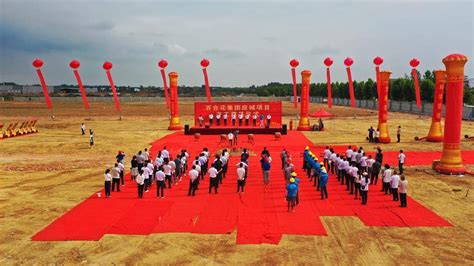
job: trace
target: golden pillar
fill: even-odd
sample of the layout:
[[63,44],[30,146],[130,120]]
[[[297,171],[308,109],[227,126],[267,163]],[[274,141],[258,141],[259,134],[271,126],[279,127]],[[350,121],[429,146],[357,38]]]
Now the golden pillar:
[[434,97],[433,106],[432,117],[432,121],[430,129],[428,134],[426,140],[430,142],[443,142],[443,131],[441,123],[442,109],[443,100],[444,94],[444,89],[446,81],[446,71],[442,70],[435,70],[435,81],[436,81]]
[[388,127],[387,123],[388,119],[388,103],[389,87],[389,83],[391,72],[389,71],[380,71],[380,80],[379,105],[379,115],[378,128],[380,132],[379,143],[390,143],[391,139],[389,135]]
[[451,54],[444,58],[443,62],[446,68],[447,79],[446,90],[446,111],[445,122],[444,139],[442,155],[440,162],[436,167],[436,171],[445,174],[463,174],[467,171],[463,164],[460,145],[462,120],[463,102],[464,76],[464,66],[468,60],[467,57],[461,54]]
[[311,75],[311,71],[307,70],[305,70],[301,72],[302,77],[301,96],[301,102],[300,117],[299,124],[297,130],[303,131],[307,131],[311,130],[311,129],[308,116],[309,116],[309,95],[310,87]]
[[181,126],[178,111],[178,74],[177,72],[172,72],[167,76],[169,76],[170,92],[170,126],[169,124],[168,130],[180,130],[184,127]]

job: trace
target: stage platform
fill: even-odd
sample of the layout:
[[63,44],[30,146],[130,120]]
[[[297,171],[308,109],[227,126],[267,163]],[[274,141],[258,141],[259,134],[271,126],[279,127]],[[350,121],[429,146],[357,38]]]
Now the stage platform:
[[215,135],[228,134],[229,132],[233,132],[237,129],[239,129],[239,134],[273,134],[279,131],[283,135],[287,135],[287,128],[285,124],[281,127],[273,127],[267,128],[247,126],[238,127],[226,126],[228,127],[222,126],[218,126],[206,128],[204,127],[194,126],[188,128],[186,124],[185,129],[185,135],[193,135],[196,133],[203,135]]

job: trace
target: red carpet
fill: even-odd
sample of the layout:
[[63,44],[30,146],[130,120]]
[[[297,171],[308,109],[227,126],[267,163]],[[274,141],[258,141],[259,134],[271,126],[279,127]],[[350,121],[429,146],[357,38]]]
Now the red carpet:
[[[331,175],[328,185],[329,200],[322,201],[319,194],[301,171],[302,161],[301,153],[306,145],[312,146],[318,155],[322,150],[314,145],[299,132],[292,131],[277,142],[272,135],[255,135],[255,145],[246,144],[246,135],[240,135],[240,146],[247,146],[258,156],[265,145],[273,156],[273,161],[269,187],[263,187],[258,157],[250,156],[250,168],[245,193],[240,196],[236,192],[236,181],[235,166],[239,158],[232,157],[227,177],[219,188],[219,194],[208,194],[208,176],[202,181],[195,197],[187,197],[189,181],[186,177],[179,185],[165,190],[165,199],[156,199],[156,184],[140,201],[137,197],[136,184],[126,177],[126,186],[121,187],[122,192],[112,192],[112,198],[99,198],[94,194],[31,238],[36,241],[91,240],[99,240],[105,234],[147,235],[152,233],[185,232],[204,234],[228,234],[237,229],[237,244],[259,244],[263,243],[278,244],[283,234],[304,235],[327,235],[320,219],[321,216],[358,216],[366,226],[399,226],[403,227],[422,226],[452,226],[448,222],[412,199],[408,198],[408,208],[399,208],[398,204],[380,192],[381,182],[369,188],[368,205],[364,206],[345,191],[345,187],[337,183],[336,178]],[[185,146],[192,158],[206,145],[212,154],[219,148],[218,136],[201,136],[201,141],[194,141],[193,136],[186,136],[179,132],[158,140],[152,143],[151,153],[156,154],[159,149],[166,145],[173,155]],[[286,207],[284,183],[279,155],[283,145],[290,152],[301,180],[300,189],[300,204],[294,213],[288,213]],[[407,165],[430,165],[432,160],[441,156],[437,152],[407,152]],[[384,161],[395,164],[397,152],[384,152]],[[466,163],[474,164],[474,151],[463,152]],[[339,146],[336,150],[344,151],[347,146]],[[103,182],[97,181],[98,186]]]

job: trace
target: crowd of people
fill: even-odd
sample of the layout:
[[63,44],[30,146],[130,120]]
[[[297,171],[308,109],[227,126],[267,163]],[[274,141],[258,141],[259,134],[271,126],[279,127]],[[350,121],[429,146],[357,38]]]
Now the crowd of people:
[[[345,186],[346,191],[363,205],[368,203],[369,187],[378,183],[379,175],[382,174],[382,192],[392,196],[392,201],[400,201],[400,207],[407,207],[406,195],[408,186],[408,182],[403,173],[403,167],[406,157],[402,150],[400,151],[398,170],[393,169],[389,164],[383,164],[383,153],[379,146],[374,158],[370,155],[366,155],[363,147],[355,148],[350,145],[344,153],[337,153],[327,145],[321,154],[323,161],[319,159],[307,146],[303,153],[303,171],[311,183],[320,194],[321,200],[328,200],[328,180],[331,175],[340,185]],[[156,197],[165,198],[165,190],[170,190],[181,183],[185,178],[189,180],[188,196],[195,196],[207,175],[209,179],[208,194],[217,194],[219,187],[226,178],[231,158],[228,149],[223,149],[212,156],[208,148],[203,148],[193,160],[185,148],[173,156],[165,146],[153,157],[146,148],[134,155],[130,161],[130,180],[136,182],[138,198],[142,198],[156,183]],[[299,191],[300,179],[294,166],[292,155],[284,148],[280,154],[282,175],[285,181],[286,199],[289,212],[293,212],[299,203]],[[120,188],[125,185],[125,155],[124,151],[118,151],[113,167],[105,170],[105,197],[111,197],[111,192],[121,192]],[[243,149],[236,165],[236,193],[244,193],[248,173],[250,156],[248,149]],[[262,172],[263,185],[267,187],[270,183],[270,172],[272,165],[272,157],[265,146],[260,155],[260,164]]]
[[254,113],[248,112],[233,112],[229,114],[228,112],[218,112],[216,113],[209,113],[206,118],[202,115],[198,115],[197,122],[200,127],[208,126],[210,127],[221,126],[225,127],[230,126],[234,127],[236,126],[243,127],[241,126],[264,127],[270,127],[272,117],[270,113],[266,114],[255,112]]

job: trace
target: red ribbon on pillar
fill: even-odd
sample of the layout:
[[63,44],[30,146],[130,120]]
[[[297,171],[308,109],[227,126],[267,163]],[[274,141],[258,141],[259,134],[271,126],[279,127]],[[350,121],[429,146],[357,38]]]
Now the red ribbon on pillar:
[[293,88],[294,107],[296,110],[297,106],[297,87],[296,72],[296,68],[299,64],[299,61],[296,59],[292,59],[290,62],[292,76]]
[[412,74],[414,81],[415,93],[416,99],[416,103],[419,110],[421,107],[421,100],[419,84],[418,77],[418,73],[416,69],[416,68],[420,63],[420,61],[418,59],[414,58],[410,61],[410,65],[412,68]]
[[115,102],[116,110],[120,112],[120,104],[119,100],[114,83],[112,76],[110,72],[113,66],[111,62],[106,61],[103,65],[104,70],[106,70],[107,77],[109,81]]
[[378,56],[374,58],[373,62],[376,66],[375,71],[376,69],[376,76],[377,94],[377,98],[380,99],[380,66],[383,62],[383,58]]
[[349,57],[348,57],[344,60],[344,64],[346,65],[347,77],[348,75],[349,91],[350,95],[351,107],[354,108],[355,106],[355,98],[353,84],[351,72],[350,66],[353,64],[353,59]]
[[161,68],[160,70],[163,82],[164,93],[166,102],[166,105],[169,111],[170,102],[168,92],[167,80],[166,76],[165,69],[168,65],[168,63],[166,60],[162,59],[158,62],[158,66]]
[[37,74],[40,80],[40,81],[44,95],[46,104],[48,109],[52,109],[52,104],[50,99],[49,94],[48,88],[41,70],[41,68],[43,65],[44,64],[42,60],[37,58],[37,59],[34,60],[32,64],[36,69]]
[[333,64],[333,60],[329,57],[328,57],[324,60],[324,64],[325,64],[327,68],[326,70],[327,86],[328,104],[328,108],[331,108],[332,106],[332,94],[331,85],[330,70],[330,66]]
[[76,60],[74,60],[70,62],[70,66],[73,70],[73,72],[78,83],[79,88],[81,93],[82,98],[86,109],[89,109],[89,104],[86,93],[83,87],[83,85],[78,69],[80,66],[80,62]]
[[206,92],[207,101],[210,102],[211,102],[211,94],[209,84],[207,71],[207,67],[208,67],[210,63],[209,60],[204,58],[205,59],[202,59],[200,63],[203,68],[202,70],[203,70],[205,84]]

